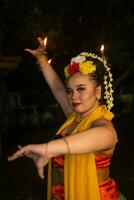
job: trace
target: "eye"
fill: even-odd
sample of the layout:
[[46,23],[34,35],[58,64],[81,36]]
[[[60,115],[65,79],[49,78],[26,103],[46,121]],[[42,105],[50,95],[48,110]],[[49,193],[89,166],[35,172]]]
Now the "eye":
[[67,87],[66,93],[67,91],[67,95],[68,95],[72,94],[72,90],[68,88]]
[[78,90],[76,91],[80,92],[85,90],[87,88],[83,87],[80,87],[76,89]]

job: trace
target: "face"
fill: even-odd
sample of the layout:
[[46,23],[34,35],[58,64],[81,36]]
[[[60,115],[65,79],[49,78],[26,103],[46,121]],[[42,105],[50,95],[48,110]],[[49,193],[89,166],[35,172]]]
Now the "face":
[[67,83],[67,88],[68,100],[70,104],[76,112],[81,118],[85,116],[98,107],[99,103],[99,102],[98,98],[101,97],[101,86],[97,87],[93,79],[88,75],[83,75],[78,72],[76,73],[70,77]]

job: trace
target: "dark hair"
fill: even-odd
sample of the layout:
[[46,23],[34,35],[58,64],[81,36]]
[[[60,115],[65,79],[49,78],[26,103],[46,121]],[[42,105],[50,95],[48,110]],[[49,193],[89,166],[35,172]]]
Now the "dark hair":
[[86,60],[93,61],[93,63],[96,67],[96,71],[95,72],[90,74],[90,78],[91,76],[95,82],[97,86],[101,86],[101,97],[100,102],[101,104],[105,103],[104,94],[104,76],[106,71],[104,67],[103,63],[98,60],[94,58],[88,58],[90,59],[86,58],[88,59]]

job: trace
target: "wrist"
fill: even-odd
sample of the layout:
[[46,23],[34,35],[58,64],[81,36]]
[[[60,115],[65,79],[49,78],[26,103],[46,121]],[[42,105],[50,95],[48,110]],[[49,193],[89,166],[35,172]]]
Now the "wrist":
[[47,143],[47,155],[49,159],[50,157],[50,159],[56,156],[56,153],[54,149],[55,149],[54,146],[53,141],[51,141]]
[[36,56],[36,57],[38,61],[43,59],[44,61],[44,59],[47,60],[47,58],[46,54],[45,54],[41,52],[39,52]]
[[48,59],[44,56],[42,57],[41,57],[37,59],[37,63],[39,66],[40,70],[44,69],[49,63],[48,64]]
[[48,62],[48,58],[43,54],[40,54],[36,57],[38,61],[38,63],[42,63],[40,64]]
[[39,66],[39,71],[41,71],[47,67],[48,64],[49,66],[49,63],[47,62],[45,63],[40,63],[42,64],[38,63],[37,63]]

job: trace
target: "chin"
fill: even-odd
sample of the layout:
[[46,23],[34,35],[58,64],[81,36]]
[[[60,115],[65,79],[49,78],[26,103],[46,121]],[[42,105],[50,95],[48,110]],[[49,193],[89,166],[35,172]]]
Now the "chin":
[[77,107],[74,107],[74,110],[79,112],[80,110],[81,112],[81,109]]
[[78,114],[83,114],[85,112],[79,109],[74,109],[74,111]]

